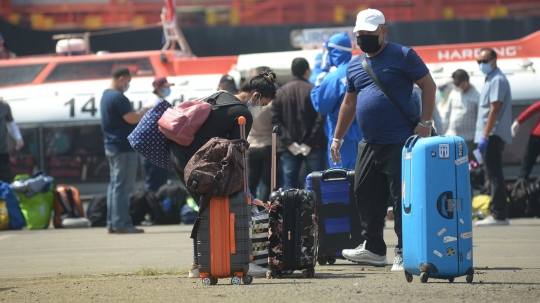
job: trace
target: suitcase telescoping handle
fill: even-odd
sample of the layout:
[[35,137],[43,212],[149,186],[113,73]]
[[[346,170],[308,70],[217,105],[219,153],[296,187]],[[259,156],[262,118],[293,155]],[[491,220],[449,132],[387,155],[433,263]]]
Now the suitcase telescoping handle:
[[349,175],[349,171],[345,169],[328,169],[322,172],[322,180],[325,181],[338,181],[347,180]]
[[274,126],[272,130],[272,154],[271,175],[271,190],[276,192],[277,188],[276,184],[277,166],[277,146],[276,148],[277,140],[277,134],[278,126]]
[[[243,154],[244,174],[243,178],[244,180],[244,191],[247,195],[248,193],[248,169],[246,153],[246,149],[245,148]],[[238,122],[240,126],[240,133],[241,139],[246,140],[246,132],[245,127],[246,125],[246,121],[245,117],[241,116],[238,118]]]
[[409,150],[409,153],[418,140],[418,139],[422,138],[418,135],[414,135],[410,137],[409,137],[406,142],[405,145],[405,149],[406,147],[408,152]]

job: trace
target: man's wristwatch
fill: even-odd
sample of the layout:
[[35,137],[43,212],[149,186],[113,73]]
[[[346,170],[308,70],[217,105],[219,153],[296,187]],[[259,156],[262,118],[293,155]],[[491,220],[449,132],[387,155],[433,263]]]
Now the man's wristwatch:
[[418,124],[423,125],[421,126],[432,127],[433,125],[433,121],[431,120],[420,120]]

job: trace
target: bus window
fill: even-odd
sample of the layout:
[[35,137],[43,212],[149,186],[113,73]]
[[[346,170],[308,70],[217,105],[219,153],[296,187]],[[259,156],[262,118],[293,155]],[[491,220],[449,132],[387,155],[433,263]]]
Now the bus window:
[[76,80],[85,80],[110,78],[113,70],[119,66],[127,66],[131,72],[132,76],[153,76],[155,73],[149,58],[135,58],[133,59],[128,59],[106,60],[79,62],[59,63],[46,78],[43,82],[50,82]]
[[14,66],[8,66],[0,67],[0,87],[5,86],[21,84],[30,83],[35,79],[38,74],[42,71],[46,64],[38,64],[34,65]]

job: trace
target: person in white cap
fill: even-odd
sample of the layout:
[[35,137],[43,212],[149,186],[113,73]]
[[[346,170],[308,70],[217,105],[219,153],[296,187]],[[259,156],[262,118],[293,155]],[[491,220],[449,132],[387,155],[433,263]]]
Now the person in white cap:
[[[401,158],[402,148],[407,139],[414,133],[426,138],[431,135],[432,117],[435,105],[436,86],[425,64],[413,49],[386,41],[387,29],[384,16],[379,10],[367,9],[358,14],[354,31],[357,37],[357,44],[366,55],[365,61],[379,81],[383,85],[393,94],[409,118],[407,118],[372,79],[363,67],[362,60],[363,55],[353,58],[349,63],[347,71],[347,91],[340,109],[338,120],[331,148],[331,154],[334,164],[341,161],[340,149],[345,135],[355,116],[364,137],[358,146],[358,156],[355,168],[355,196],[364,229],[362,233],[367,240],[355,249],[346,249],[342,251],[343,257],[354,262],[376,266],[386,266],[386,244],[383,238],[383,230],[389,199],[393,205],[395,229],[398,239],[392,271],[403,271],[401,217]],[[415,83],[422,89],[422,111],[420,117],[412,99],[413,87]],[[408,119],[419,122],[413,126]]]

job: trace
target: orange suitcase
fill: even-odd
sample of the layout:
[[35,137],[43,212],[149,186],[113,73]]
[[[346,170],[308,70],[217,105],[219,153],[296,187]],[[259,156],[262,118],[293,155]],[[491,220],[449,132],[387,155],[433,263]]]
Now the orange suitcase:
[[[212,196],[209,206],[202,212],[197,232],[197,257],[199,265],[200,276],[203,285],[216,285],[219,278],[225,278],[232,277],[231,284],[238,285],[242,282],[249,285],[253,279],[248,273],[252,250],[252,245],[249,232],[251,216],[250,200],[247,194],[247,160],[244,153],[243,157],[244,167],[244,191],[235,193],[227,197]],[[246,139],[245,130],[245,118],[240,116],[239,121],[242,139]]]

